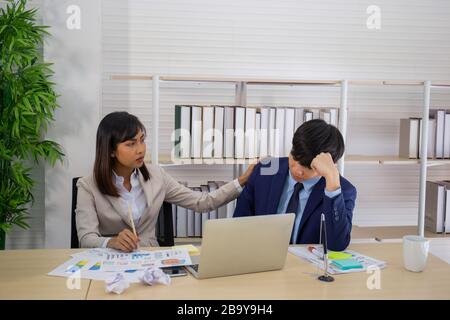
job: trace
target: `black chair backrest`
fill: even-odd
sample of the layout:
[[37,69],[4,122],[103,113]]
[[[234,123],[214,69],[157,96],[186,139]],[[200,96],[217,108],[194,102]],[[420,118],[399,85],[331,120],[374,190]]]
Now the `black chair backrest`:
[[[164,201],[159,213],[157,222],[156,227],[156,235],[159,246],[173,246],[174,244],[173,226],[172,209],[172,205]],[[80,177],[74,177],[72,183],[72,202],[71,225],[71,248],[79,248],[79,242],[76,225],[75,212],[77,201],[77,182]]]
[[76,210],[77,198],[77,182],[80,177],[74,177],[72,183],[72,200],[71,221],[71,248],[79,248],[79,241],[77,233],[76,222],[75,215],[76,217],[75,208]]
[[156,235],[159,246],[164,247],[174,246],[173,223],[172,208],[172,204],[167,202],[163,202],[159,214],[156,226]]

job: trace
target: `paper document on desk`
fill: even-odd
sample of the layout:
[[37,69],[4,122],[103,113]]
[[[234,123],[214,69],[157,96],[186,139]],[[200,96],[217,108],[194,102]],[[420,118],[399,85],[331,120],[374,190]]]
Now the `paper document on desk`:
[[[50,276],[79,278],[81,279],[102,280],[106,280],[110,278],[115,273],[109,272],[105,272],[101,271],[102,260],[79,256],[80,257],[74,257],[60,265],[47,274]],[[139,277],[142,275],[143,271],[137,270],[128,270],[123,273],[129,282],[139,282]]]
[[181,248],[179,249],[173,249],[156,251],[129,253],[105,253],[103,256],[103,261],[101,270],[107,272],[119,272],[129,270],[141,270],[154,267],[167,267],[188,265],[192,264],[187,248]]
[[151,251],[139,251],[131,253],[125,253],[110,249],[95,248],[76,253],[71,255],[71,259],[65,262],[47,274],[51,276],[68,277],[80,277],[81,279],[104,280],[109,279],[114,272],[121,272],[128,282],[138,282],[146,268],[151,267],[165,267],[187,265],[192,264],[189,254],[187,249]]
[[[386,262],[372,258],[351,250],[346,250],[341,253],[347,254],[351,254],[352,258],[359,262],[364,267],[357,269],[341,270],[332,264],[333,259],[329,259],[328,269],[328,273],[333,274],[338,274],[360,272],[365,272],[369,268],[377,268],[382,269],[386,266]],[[308,261],[316,265],[323,270],[324,267],[324,261],[317,255],[313,253],[305,246],[299,247],[293,246],[288,249],[291,253]],[[316,246],[315,249],[320,250],[322,253],[320,246]]]

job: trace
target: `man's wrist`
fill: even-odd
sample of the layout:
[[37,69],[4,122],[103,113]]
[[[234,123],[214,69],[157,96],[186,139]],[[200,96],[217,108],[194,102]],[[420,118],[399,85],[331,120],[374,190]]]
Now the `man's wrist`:
[[330,191],[331,192],[338,190],[341,186],[340,185],[340,176],[338,171],[336,169],[336,172],[334,172],[331,174],[325,177],[326,181],[326,190]]

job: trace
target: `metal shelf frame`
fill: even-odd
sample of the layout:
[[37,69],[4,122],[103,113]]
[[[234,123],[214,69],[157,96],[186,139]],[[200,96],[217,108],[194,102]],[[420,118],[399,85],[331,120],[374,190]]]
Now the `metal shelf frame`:
[[[209,83],[233,83],[235,86],[235,104],[245,106],[247,101],[247,89],[249,85],[278,85],[301,86],[336,86],[340,88],[339,128],[345,141],[347,140],[348,95],[349,85],[364,85],[387,86],[391,85],[408,86],[423,86],[422,132],[420,137],[422,146],[420,164],[419,200],[418,215],[418,235],[424,236],[425,202],[427,171],[427,167],[433,165],[448,164],[450,161],[440,161],[432,160],[429,166],[427,156],[429,118],[431,95],[431,88],[450,89],[450,81],[412,80],[346,80],[270,79],[191,76],[182,76],[142,75],[111,75],[110,80],[137,80],[152,81],[152,136],[151,159],[152,163],[159,164],[159,126],[160,104],[160,83],[173,81]],[[233,165],[233,176],[237,177],[242,174],[244,164],[234,162]],[[345,163],[345,153],[338,164],[338,168],[341,175],[344,175]],[[360,163],[384,163],[389,164],[394,162],[384,161],[378,161],[361,159],[357,161],[349,161]],[[402,161],[400,160],[394,163],[401,163],[410,164],[412,161]]]

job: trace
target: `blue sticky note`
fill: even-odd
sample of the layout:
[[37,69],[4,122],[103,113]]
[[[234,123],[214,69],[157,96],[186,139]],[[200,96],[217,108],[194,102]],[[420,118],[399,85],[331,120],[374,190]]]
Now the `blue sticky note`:
[[333,260],[332,264],[336,266],[338,268],[342,270],[357,269],[363,268],[363,265],[355,259],[349,258],[350,259]]

